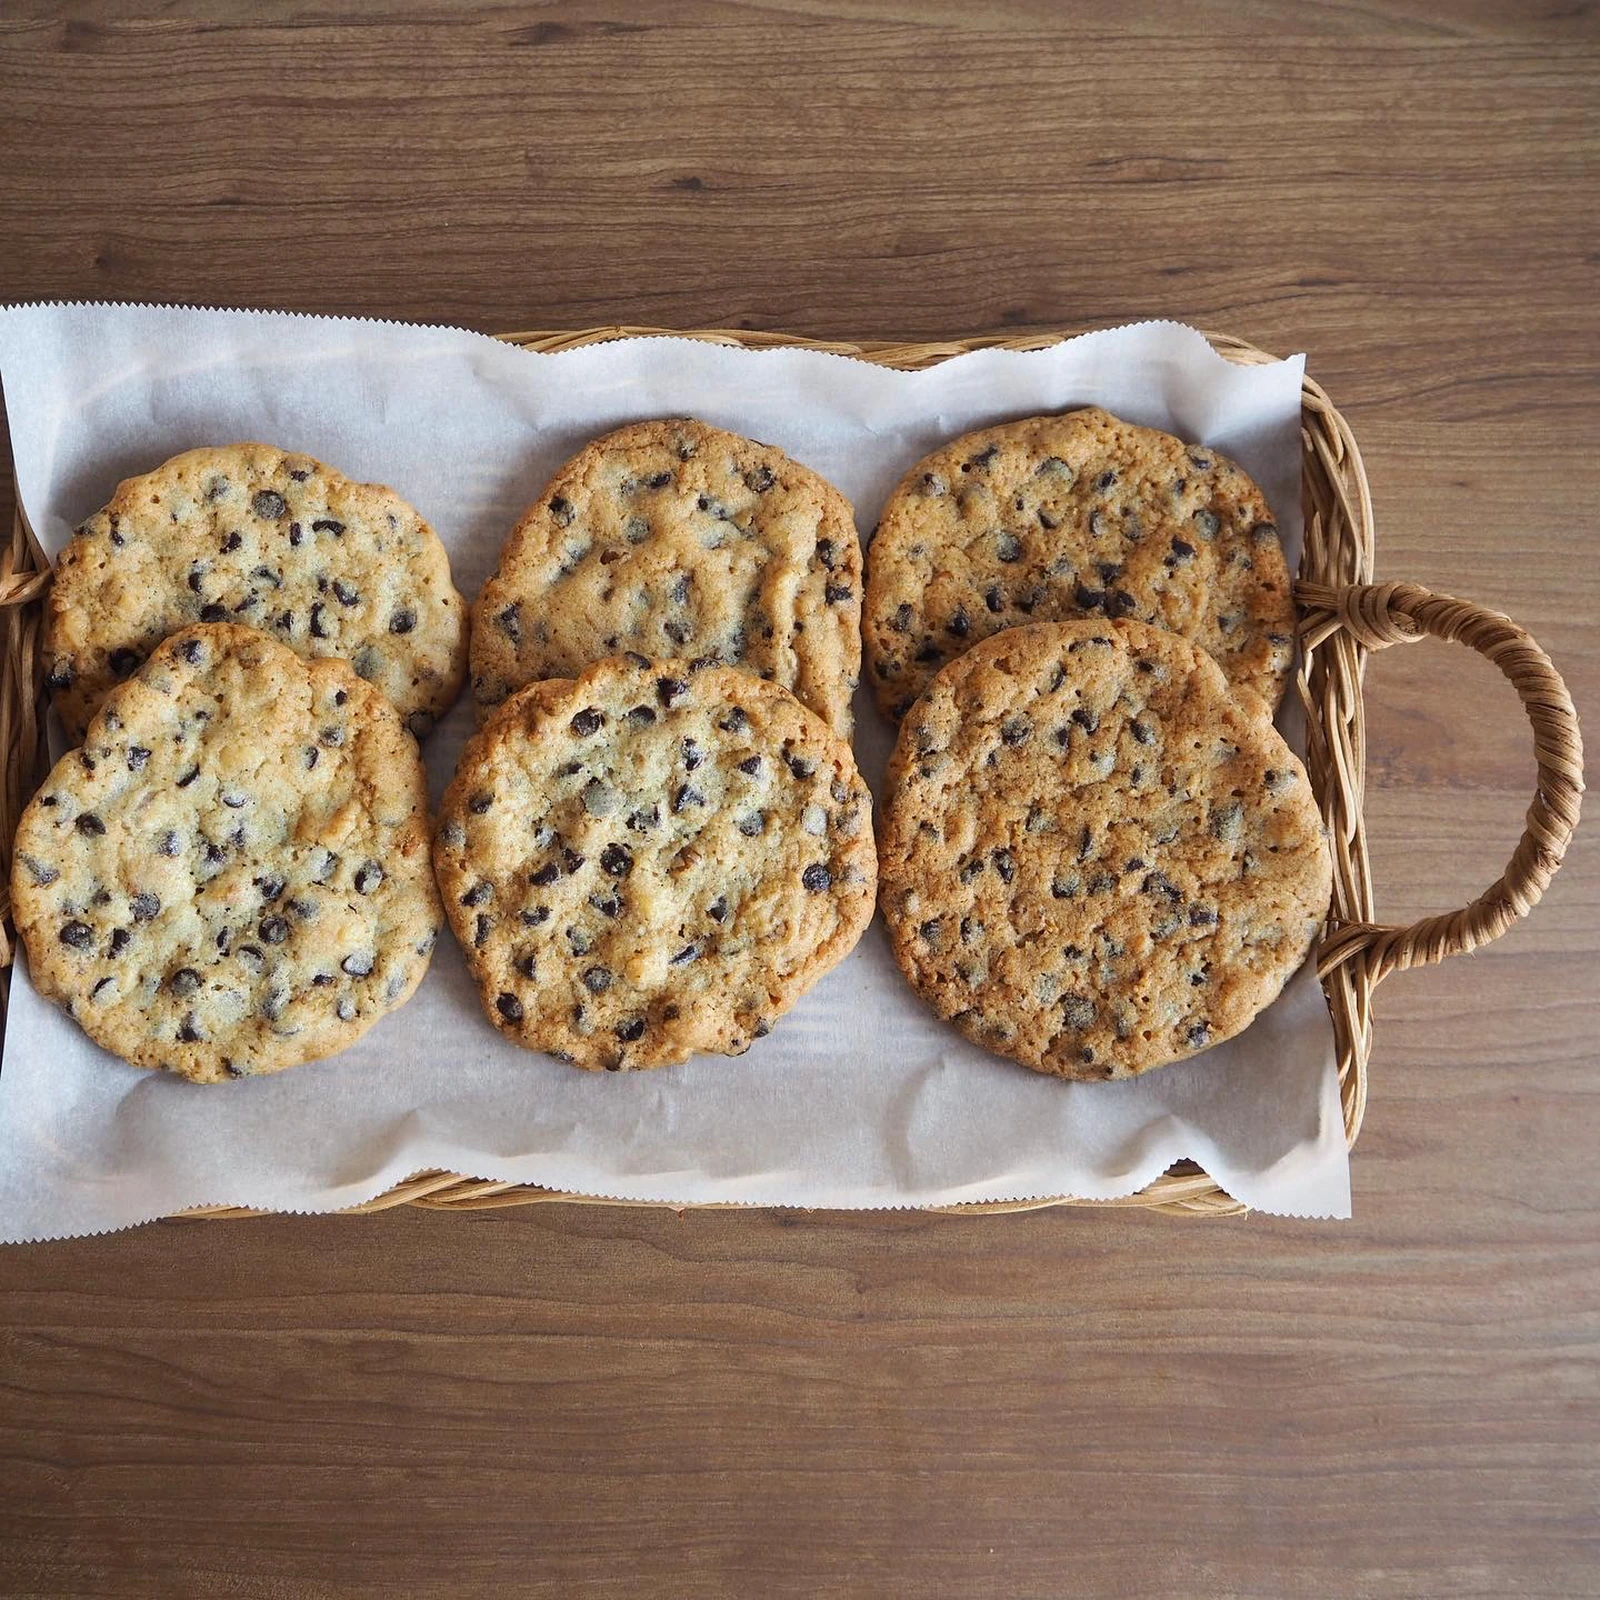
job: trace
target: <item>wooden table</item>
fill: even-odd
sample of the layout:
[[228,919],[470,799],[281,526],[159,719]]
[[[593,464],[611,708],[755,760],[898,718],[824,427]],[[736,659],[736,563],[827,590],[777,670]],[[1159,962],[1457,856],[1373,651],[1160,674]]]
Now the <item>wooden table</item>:
[[[1535,917],[1484,954],[1384,985],[1351,1224],[1201,1223],[1073,1210],[976,1221],[908,1215],[687,1214],[550,1206],[494,1214],[167,1224],[101,1239],[0,1251],[0,1585],[6,1594],[285,1597],[525,1595],[1572,1595],[1600,1593],[1600,1163],[1596,1163],[1600,829],[1591,827]],[[1207,0],[1175,19],[1153,0],[985,8],[967,1],[446,7],[414,0],[279,5],[273,23],[181,0],[144,22],[126,5],[10,3],[0,19],[0,299],[104,297],[296,308],[507,328],[625,322],[923,336],[1180,317],[1309,358],[1362,439],[1380,512],[1380,570],[1504,608],[1535,631],[1584,708],[1600,696],[1600,27],[1588,6]],[[1530,738],[1508,688],[1466,652],[1427,645],[1378,657],[1369,676],[1373,850],[1386,915],[1460,905],[1503,866],[1531,787]]]

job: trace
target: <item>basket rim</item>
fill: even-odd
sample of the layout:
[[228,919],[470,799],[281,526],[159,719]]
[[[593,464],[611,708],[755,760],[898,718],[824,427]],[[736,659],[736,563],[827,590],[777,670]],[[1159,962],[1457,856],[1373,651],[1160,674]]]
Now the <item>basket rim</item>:
[[[1334,924],[1370,926],[1374,913],[1364,825],[1365,745],[1361,692],[1366,646],[1345,632],[1314,642],[1303,633],[1297,688],[1308,715],[1307,767],[1334,846],[1334,896],[1324,934]],[[1370,488],[1354,435],[1319,383],[1303,375],[1301,476],[1306,535],[1299,577],[1335,587],[1371,582],[1375,556]],[[37,657],[40,601],[51,569],[18,504],[11,543],[0,562],[0,598],[11,636],[0,662],[0,747],[11,753],[1,800],[5,849],[31,786],[45,734],[36,671],[29,693],[22,681]],[[632,338],[677,337],[755,350],[797,348],[836,354],[904,370],[917,370],[978,349],[1043,350],[1096,329],[1056,330],[1019,335],[979,334],[941,340],[831,340],[764,330],[714,328],[690,329],[616,324],[580,329],[515,331],[493,337],[539,354]],[[641,1206],[668,1210],[797,1208],[617,1200],[524,1184],[429,1170],[413,1175],[371,1199],[333,1214],[368,1214],[405,1204],[431,1209],[479,1210],[538,1203]],[[923,1214],[962,1216],[1009,1214],[1066,1206],[1153,1210],[1173,1215],[1238,1216],[1248,1211],[1195,1162],[1184,1160],[1132,1195],[1102,1201],[1070,1196],[901,1208]],[[1347,1148],[1353,1146],[1361,1126],[1372,1037],[1370,971],[1360,962],[1323,960],[1322,982],[1334,1032]],[[1241,365],[1258,365],[1281,359],[1236,335],[1199,329],[1218,354]],[[10,968],[9,879],[0,890],[0,968]],[[175,1215],[185,1219],[270,1215],[240,1206],[195,1207]],[[1316,739],[1325,709],[1332,709],[1340,724],[1335,740]],[[9,987],[9,970],[0,972],[0,1024]]]

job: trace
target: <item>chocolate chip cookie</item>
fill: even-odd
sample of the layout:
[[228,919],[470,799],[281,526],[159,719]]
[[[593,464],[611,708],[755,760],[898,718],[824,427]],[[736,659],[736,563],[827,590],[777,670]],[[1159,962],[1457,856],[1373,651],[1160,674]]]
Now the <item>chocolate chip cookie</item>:
[[917,993],[976,1043],[1044,1073],[1079,1079],[1123,1078],[1183,1058],[1241,1032],[1310,952],[1330,895],[1330,857],[1305,772],[1255,701],[1236,696],[1211,657],[1175,635],[1139,623],[1087,621],[1024,626],[990,638],[945,668],[903,722],[890,768],[880,856],[881,900],[896,957]]
[[187,451],[148,473],[121,483],[107,506],[85,522],[59,556],[47,605],[43,649],[48,688],[70,738],[78,742],[107,691],[133,673],[165,637],[195,622],[244,624],[261,630],[306,658],[343,657],[390,699],[415,735],[422,738],[456,697],[465,671],[467,610],[453,586],[444,546],[416,510],[385,486],[357,483],[310,457],[247,443]]
[[836,489],[777,449],[686,419],[640,422],[595,440],[561,468],[513,530],[474,608],[471,681],[481,717],[530,680],[573,676],[595,660],[632,650],[654,657],[720,661],[789,689],[844,738],[851,733],[851,696],[859,678],[862,562],[851,506]]
[[81,748],[63,756],[23,814],[16,838],[11,897],[35,987],[65,1008],[98,1044],[138,1066],[166,1069],[202,1084],[274,1071],[340,1051],[410,996],[426,969],[441,917],[429,860],[425,777],[417,747],[388,701],[340,660],[307,661],[249,627],[197,625],[160,644],[133,677],[108,694]]
[[441,808],[433,855],[444,904],[493,1024],[514,1041],[588,1069],[629,1070],[680,1062],[696,1051],[740,1054],[854,946],[872,916],[876,869],[869,794],[846,744],[786,691],[728,667],[631,656],[600,661],[576,679],[538,682],[507,700],[468,746]]
[[1005,627],[1085,616],[1140,619],[1187,637],[1213,655],[1231,682],[1276,707],[1291,671],[1294,619],[1290,582],[1277,529],[1262,492],[1240,468],[1215,452],[1091,408],[992,427],[957,439],[913,466],[888,500],[869,551],[864,629],[867,667],[879,706],[892,721],[902,716],[944,663]]

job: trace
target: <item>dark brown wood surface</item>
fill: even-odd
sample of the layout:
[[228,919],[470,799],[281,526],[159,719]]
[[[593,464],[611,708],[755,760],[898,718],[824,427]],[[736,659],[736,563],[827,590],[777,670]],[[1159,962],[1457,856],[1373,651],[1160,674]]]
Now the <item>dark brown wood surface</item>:
[[[552,1206],[493,1214],[161,1224],[114,1237],[0,1251],[0,1592],[54,1596],[937,1595],[1575,1596],[1600,1594],[1600,828],[1591,827],[1538,913],[1485,953],[1384,985],[1351,1224],[1222,1223],[1064,1210],[1007,1219],[650,1212]],[[101,297],[284,307],[511,328],[631,322],[923,336],[1176,316],[1309,357],[1362,439],[1380,514],[1380,569],[1510,611],[1549,647],[1584,710],[1600,701],[1600,23],[1591,4],[1097,0],[1081,5],[790,3],[453,7],[439,2],[128,7],[12,1],[0,13],[0,298]],[[1509,689],[1466,653],[1428,644],[1378,658],[1369,676],[1373,852],[1385,915],[1459,905],[1498,872],[1516,837],[1532,774],[1529,738]]]

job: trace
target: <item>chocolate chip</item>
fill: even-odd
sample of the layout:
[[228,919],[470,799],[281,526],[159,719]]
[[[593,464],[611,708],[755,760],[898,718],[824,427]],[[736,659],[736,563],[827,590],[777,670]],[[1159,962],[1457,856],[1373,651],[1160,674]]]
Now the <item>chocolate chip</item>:
[[707,908],[706,915],[713,921],[719,924],[725,920],[728,914],[728,909],[725,897],[719,895]]
[[200,621],[207,623],[213,623],[225,621],[228,616],[227,608],[222,604],[210,603],[202,607],[200,614]]
[[171,974],[167,981],[167,986],[171,993],[180,997],[188,997],[198,991],[202,981],[199,972],[189,967],[183,967]]
[[1178,561],[1185,561],[1193,557],[1196,552],[1196,547],[1184,540],[1174,537],[1171,542],[1172,556]]
[[1208,820],[1208,831],[1211,836],[1224,843],[1232,843],[1237,841],[1242,831],[1243,821],[1243,808],[1240,802],[1233,801],[1212,808]]
[[86,949],[93,943],[93,930],[87,923],[77,920],[71,920],[64,924],[60,930],[58,937],[63,944],[76,949]]
[[1117,472],[1109,469],[1099,474],[1095,481],[1095,489],[1103,494],[1117,483]]
[[641,728],[656,723],[657,715],[654,709],[647,705],[641,704],[630,709],[626,715],[626,721],[635,728]]
[[1204,927],[1218,925],[1218,913],[1213,907],[1197,905],[1191,907],[1188,912],[1188,922],[1191,927]]
[[585,862],[586,856],[569,847],[562,850],[562,861],[564,869],[568,874],[576,873]]
[[253,495],[251,505],[255,515],[266,520],[275,520],[283,516],[287,508],[285,498],[274,490],[259,490]]
[[202,641],[198,639],[190,639],[183,642],[178,648],[178,652],[187,663],[193,665],[198,665],[202,662],[204,654],[204,647]]
[[1195,512],[1193,518],[1199,536],[1204,540],[1214,539],[1220,528],[1220,520],[1214,512],[1208,509],[1200,509]]
[[765,828],[765,816],[760,810],[750,813],[739,819],[736,824],[739,833],[746,837],[756,837],[762,834]]
[[334,579],[332,586],[333,592],[340,603],[348,607],[352,607],[358,604],[361,598],[359,589],[353,584],[343,579]]
[[683,680],[671,677],[662,677],[657,680],[657,695],[662,706],[669,707],[688,693],[688,684]]
[[1092,734],[1098,731],[1099,723],[1098,715],[1086,707],[1080,706],[1075,708],[1071,714],[1071,721],[1083,728],[1087,733]]
[[959,638],[964,638],[969,635],[971,626],[970,619],[965,608],[961,607],[956,610],[947,624],[948,631],[953,635]]
[[75,675],[70,663],[62,661],[53,664],[45,681],[47,688],[55,693],[70,688],[74,681]]
[[569,724],[570,729],[573,734],[580,737],[586,737],[598,732],[605,722],[604,714],[597,708],[589,707],[579,712],[572,717]]
[[539,926],[548,921],[551,915],[549,906],[539,905],[530,909],[526,909],[519,913],[520,919],[526,926]]
[[1003,611],[1005,604],[1005,596],[999,585],[991,585],[985,592],[984,598],[987,609],[992,613],[997,614]]
[[201,1041],[202,1037],[195,1014],[191,1012],[186,1014],[177,1032],[176,1037],[179,1042],[190,1043]]
[[596,911],[610,919],[615,919],[622,911],[625,902],[615,893],[595,893],[588,896],[588,902]]
[[19,852],[17,858],[27,869],[35,885],[41,887],[46,886],[57,881],[60,876],[59,870],[47,865],[31,855]]
[[413,609],[406,607],[398,610],[391,616],[388,626],[389,631],[394,634],[401,635],[409,633],[415,628],[417,621],[417,615]]
[[1188,1029],[1185,1036],[1187,1044],[1193,1048],[1197,1049],[1205,1047],[1210,1041],[1210,1032],[1208,1024],[1204,1022],[1197,1022]]
[[[160,898],[151,892],[141,892],[134,895],[130,902],[130,909],[135,922],[149,922],[159,913],[161,906]],[[127,942],[127,931],[119,928],[113,936],[113,946],[117,947],[117,934],[122,935],[122,944]],[[113,953],[119,953],[115,948]]]
[[460,898],[460,904],[467,907],[477,907],[488,903],[493,895],[493,885],[484,879],[469,888]]
[[289,924],[284,917],[275,915],[263,919],[258,926],[258,936],[267,944],[281,944],[289,937]]
[[375,962],[373,954],[369,952],[360,952],[345,957],[340,964],[342,972],[354,977],[366,977],[372,972]]
[[630,813],[627,819],[627,825],[630,830],[637,832],[651,832],[660,825],[660,813],[659,806],[654,804],[647,810],[640,808]]
[[699,958],[701,951],[698,943],[691,943],[681,949],[669,959],[669,965],[683,965],[691,963]]
[[995,443],[991,443],[970,458],[963,466],[964,471],[970,468],[984,469],[991,465],[999,455],[999,446]]
[[312,637],[322,639],[330,637],[323,623],[324,607],[321,602],[316,602],[311,606],[309,628]]
[[1060,1002],[1065,1025],[1077,1032],[1084,1032],[1094,1025],[1096,1017],[1096,1008],[1093,1000],[1078,994],[1068,994],[1063,996]]
[[623,879],[631,873],[633,866],[632,852],[625,845],[614,842],[605,847],[600,856],[601,869],[610,876]]
[[1080,582],[1075,586],[1074,597],[1076,603],[1081,609],[1092,610],[1101,607],[1105,601],[1105,594],[1103,590],[1094,589]]
[[791,772],[796,779],[803,780],[807,779],[814,775],[816,768],[815,764],[806,758],[798,755],[791,754],[785,758]]
[[561,870],[558,864],[554,862],[549,862],[537,869],[528,876],[528,883],[534,886],[545,887],[553,884],[561,877]]
[[760,774],[762,767],[762,758],[758,755],[753,755],[738,762],[738,769],[747,775],[754,776]]
[[335,536],[341,536],[345,530],[345,525],[341,522],[330,518],[314,519],[312,525],[313,531],[330,533]]
[[490,793],[481,791],[470,797],[468,804],[469,811],[475,815],[482,815],[487,813],[493,803],[494,796]]
[[1000,731],[1002,740],[1008,747],[1017,747],[1027,742],[1033,732],[1033,725],[1025,715],[1015,714],[1002,723]]
[[321,730],[319,737],[322,744],[332,747],[338,747],[343,745],[345,737],[345,732],[342,726],[331,726]]
[[586,968],[582,975],[582,980],[587,990],[592,994],[599,995],[608,991],[614,980],[612,972],[604,966],[598,965]]
[[825,601],[829,604],[838,604],[847,602],[853,598],[854,590],[849,584],[830,584],[825,585],[824,595]]
[[1001,563],[1014,564],[1022,559],[1023,548],[1016,536],[1008,532],[1001,532],[996,538],[996,554]]
[[565,496],[557,495],[552,497],[548,503],[548,510],[558,526],[564,527],[572,525],[576,514],[575,507]]
[[523,1020],[524,1012],[522,1004],[516,996],[507,992],[502,992],[497,996],[496,1007],[500,1015],[509,1022],[519,1022]]
[[716,725],[721,731],[732,733],[744,731],[749,726],[749,717],[742,707],[735,705],[727,713]]
[[1110,618],[1115,619],[1131,615],[1137,608],[1137,602],[1131,593],[1118,587],[1107,594],[1104,605],[1106,615]]
[[498,626],[514,644],[520,643],[520,602],[514,602],[506,607],[496,615],[495,620]]
[[1129,723],[1130,731],[1136,741],[1143,745],[1151,745],[1155,740],[1155,732],[1149,725],[1136,718]]
[[817,862],[809,865],[802,871],[801,882],[805,889],[812,893],[822,893],[832,886],[832,875],[826,863]]
[[923,941],[931,946],[937,946],[941,930],[941,919],[934,918],[927,920],[920,924],[918,931],[920,937]]
[[125,678],[132,674],[142,664],[144,657],[139,651],[129,648],[119,648],[112,651],[110,657],[110,664],[115,674],[120,678]]
[[297,547],[301,545],[303,537],[303,531],[300,523],[296,521],[290,523],[289,532],[289,542],[292,547]]
[[826,570],[831,572],[835,569],[837,557],[837,551],[834,541],[828,538],[821,538],[816,542],[815,551],[816,558]]
[[770,466],[762,464],[745,472],[743,476],[746,486],[754,493],[766,493],[773,487],[777,480]]
[[618,1024],[614,1030],[616,1037],[622,1042],[626,1043],[638,1041],[644,1034],[646,1025],[644,1018],[633,1018]]
[[357,1014],[357,1007],[353,999],[348,996],[341,996],[337,1002],[335,1008],[336,1015],[339,1020],[347,1022],[354,1020]]
[[102,820],[96,815],[92,813],[84,813],[75,818],[75,826],[78,832],[87,837],[97,837],[106,835],[106,828]]

